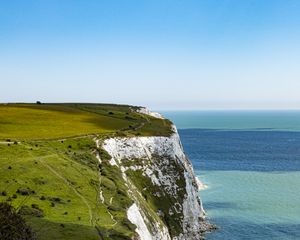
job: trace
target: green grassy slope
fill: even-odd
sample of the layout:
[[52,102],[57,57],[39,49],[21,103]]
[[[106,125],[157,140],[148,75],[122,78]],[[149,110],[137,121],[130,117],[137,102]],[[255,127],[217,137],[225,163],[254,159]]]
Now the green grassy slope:
[[168,127],[169,123],[167,120],[156,119],[133,111],[131,107],[122,105],[86,104],[10,104],[8,105],[0,105],[0,139],[12,138],[15,139],[33,139],[58,138],[82,135],[93,134],[114,133],[118,131],[125,134],[152,135],[169,135],[169,129]]
[[[8,201],[22,212],[28,222],[34,229],[39,239],[128,239],[134,235],[134,226],[126,219],[126,209],[133,203],[128,195],[121,176],[120,170],[107,163],[108,158],[107,154],[96,147],[95,138],[101,139],[109,136],[162,135],[167,135],[171,133],[170,124],[168,120],[155,119],[135,112],[134,107],[114,105],[88,104],[10,104],[0,106],[0,201]],[[95,156],[98,151],[102,160],[101,165]]]

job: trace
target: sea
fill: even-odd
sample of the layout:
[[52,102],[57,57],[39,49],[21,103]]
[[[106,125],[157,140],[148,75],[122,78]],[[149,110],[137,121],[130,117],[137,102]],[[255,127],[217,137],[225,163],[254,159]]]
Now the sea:
[[238,240],[242,239],[251,240],[261,239],[292,240],[300,240],[300,111],[164,111],[163,115],[173,121],[177,127],[186,153],[193,165],[195,172],[201,181],[207,185],[207,189],[200,191],[200,195],[209,221],[217,225],[219,229],[206,235],[207,240]]

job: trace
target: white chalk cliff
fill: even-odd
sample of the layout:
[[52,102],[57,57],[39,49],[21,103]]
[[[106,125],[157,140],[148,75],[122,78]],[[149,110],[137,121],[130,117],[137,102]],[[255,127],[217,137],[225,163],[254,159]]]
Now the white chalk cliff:
[[[124,137],[110,138],[103,141],[102,149],[103,147],[111,157],[110,164],[118,167],[122,172],[123,179],[134,202],[129,208],[127,212],[128,219],[136,226],[136,234],[135,239],[147,240],[158,239],[156,240],[182,239],[191,240],[198,239],[202,239],[203,233],[210,226],[204,221],[205,215],[199,195],[199,183],[195,176],[191,163],[184,153],[176,128],[173,125],[173,134],[168,137],[157,136],[145,137]],[[142,110],[143,114],[148,114],[155,117],[162,117],[161,115],[152,113],[150,114],[148,110]]]

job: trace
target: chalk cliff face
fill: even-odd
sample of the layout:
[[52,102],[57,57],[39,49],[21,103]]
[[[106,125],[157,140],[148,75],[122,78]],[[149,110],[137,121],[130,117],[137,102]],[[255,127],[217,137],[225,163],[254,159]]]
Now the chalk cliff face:
[[[203,232],[207,230],[208,226],[204,219],[205,214],[198,194],[199,188],[199,183],[196,178],[191,164],[184,152],[175,126],[173,126],[173,134],[168,137],[161,137],[157,136],[149,137],[123,137],[105,139],[102,146],[111,157],[110,164],[117,167],[121,170],[124,183],[128,187],[128,192],[134,202],[129,208],[127,212],[127,217],[136,227],[136,239],[146,240],[157,239],[167,240],[170,239],[201,239]],[[151,114],[151,116],[161,117],[161,115]],[[141,110],[145,113],[150,114],[145,110]]]

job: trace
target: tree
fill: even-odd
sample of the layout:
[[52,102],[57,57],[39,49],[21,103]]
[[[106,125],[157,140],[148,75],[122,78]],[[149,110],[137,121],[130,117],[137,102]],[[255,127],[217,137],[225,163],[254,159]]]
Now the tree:
[[32,240],[36,239],[34,234],[32,230],[26,223],[22,216],[16,211],[16,209],[9,204],[5,202],[0,202],[0,239],[19,240]]

